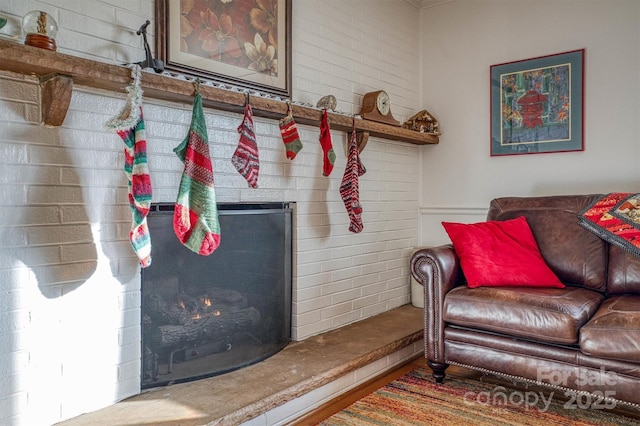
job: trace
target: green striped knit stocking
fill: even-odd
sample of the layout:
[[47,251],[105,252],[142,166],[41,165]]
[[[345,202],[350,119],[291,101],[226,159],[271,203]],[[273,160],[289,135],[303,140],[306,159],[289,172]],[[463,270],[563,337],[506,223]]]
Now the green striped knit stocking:
[[197,92],[194,99],[191,125],[188,134],[182,142],[173,150],[184,163],[184,169],[174,210],[173,222],[175,234],[184,246],[201,255],[209,255],[220,245],[220,230],[214,186],[214,177],[212,164],[210,158],[208,139],[201,94]]
[[120,113],[106,123],[107,127],[117,132],[124,142],[125,163],[124,168],[128,181],[128,198],[132,215],[132,225],[129,236],[132,247],[138,257],[143,268],[151,265],[151,241],[146,219],[149,212],[152,196],[152,190],[147,161],[145,126],[142,111],[142,91],[140,81],[140,68],[137,64],[132,70],[133,82],[126,89],[128,93],[126,104]]

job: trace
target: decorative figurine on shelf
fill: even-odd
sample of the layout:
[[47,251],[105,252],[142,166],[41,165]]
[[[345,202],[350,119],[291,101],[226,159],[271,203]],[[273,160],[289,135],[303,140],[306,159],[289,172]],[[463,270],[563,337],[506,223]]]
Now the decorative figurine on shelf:
[[426,110],[422,110],[413,116],[401,126],[407,129],[417,131],[421,133],[439,134],[439,126],[438,122],[433,115]]
[[316,107],[322,109],[329,109],[333,111],[335,111],[337,106],[337,101],[334,95],[328,95],[323,97],[317,102]]
[[55,39],[58,29],[58,25],[52,16],[43,11],[34,10],[29,12],[23,17],[22,24],[23,31],[26,35],[24,43],[30,46],[56,51],[57,47]]

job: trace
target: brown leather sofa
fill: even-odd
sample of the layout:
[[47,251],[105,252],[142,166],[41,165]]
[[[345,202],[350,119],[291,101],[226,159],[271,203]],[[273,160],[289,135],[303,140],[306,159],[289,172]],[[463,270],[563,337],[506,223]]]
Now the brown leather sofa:
[[599,195],[573,195],[567,196],[497,198],[491,201],[486,220],[505,220],[526,216],[544,260],[566,286],[562,288],[496,287],[468,288],[452,245],[421,249],[411,257],[412,276],[424,286],[425,356],[437,382],[444,381],[446,368],[451,364],[554,387],[569,397],[579,395],[582,401],[609,406],[621,403],[640,409],[640,259],[615,246],[611,245],[578,224],[578,214],[598,199]]

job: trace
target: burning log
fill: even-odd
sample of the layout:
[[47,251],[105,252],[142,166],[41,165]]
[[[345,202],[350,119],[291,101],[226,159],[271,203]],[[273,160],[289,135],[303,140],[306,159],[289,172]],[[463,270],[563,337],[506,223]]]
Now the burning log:
[[236,332],[249,330],[260,323],[260,314],[257,309],[250,307],[243,309],[213,311],[209,315],[193,318],[188,323],[181,325],[170,324],[153,327],[145,331],[145,339],[150,347],[156,352],[164,349],[175,350],[224,339],[229,339]]
[[217,311],[240,309],[246,308],[248,304],[246,298],[241,293],[229,289],[213,288],[209,292],[198,297],[193,297],[183,293],[178,294],[173,301],[168,302],[161,296],[157,294],[151,294],[145,298],[145,311],[153,324],[162,325],[185,325],[190,324],[199,318],[208,316]]
[[[255,307],[248,307],[247,299],[241,293],[229,289],[213,288],[203,295],[195,297],[182,293],[168,299],[163,298],[160,294],[153,294],[146,297],[144,303],[145,312],[144,325],[144,339],[145,345],[156,358],[161,352],[168,356],[168,373],[171,372],[174,354],[179,351],[211,343],[219,343],[221,348],[230,348],[233,337],[236,333],[256,330],[260,320],[260,313]],[[152,377],[154,372],[150,369],[147,373]]]

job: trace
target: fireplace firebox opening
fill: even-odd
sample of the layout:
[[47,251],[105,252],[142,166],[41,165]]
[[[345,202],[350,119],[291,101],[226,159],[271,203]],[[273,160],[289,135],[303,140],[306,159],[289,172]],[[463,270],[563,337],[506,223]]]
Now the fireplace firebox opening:
[[209,256],[198,255],[182,245],[173,232],[173,203],[155,203],[148,217],[149,232],[152,240],[152,265],[142,270],[142,370],[141,385],[143,389],[204,378],[232,371],[265,359],[281,350],[289,343],[291,335],[292,241],[292,203],[218,203],[218,211],[221,234],[221,245]]

